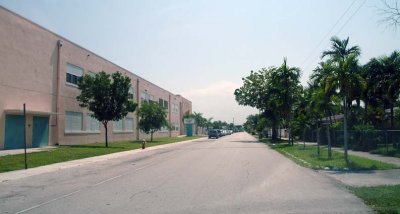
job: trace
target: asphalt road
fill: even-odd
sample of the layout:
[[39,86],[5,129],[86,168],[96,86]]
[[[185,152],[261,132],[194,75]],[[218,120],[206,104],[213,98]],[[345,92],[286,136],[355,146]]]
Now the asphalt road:
[[188,143],[172,145],[165,148],[141,152],[137,154],[71,168],[0,183],[0,213],[147,213],[295,213],[364,213],[373,212],[363,202],[338,183],[320,173],[299,166],[256,140],[246,133],[238,133],[218,139],[202,139]]

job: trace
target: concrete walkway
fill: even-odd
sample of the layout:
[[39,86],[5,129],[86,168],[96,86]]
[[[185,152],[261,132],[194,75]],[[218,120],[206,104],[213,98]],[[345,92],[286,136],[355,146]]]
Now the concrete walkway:
[[[24,154],[24,149],[13,149],[11,150],[0,150],[0,157],[3,156],[9,155]],[[48,146],[47,147],[35,148],[27,148],[27,153],[29,153],[40,152],[49,150],[57,148],[58,147]]]
[[[357,151],[348,150],[348,154],[352,155],[366,158],[383,162],[388,163],[394,164],[395,165],[400,166],[400,158],[384,156],[376,154],[372,154],[367,152]],[[343,154],[344,150],[341,148],[331,148],[335,151],[342,152]]]
[[[400,166],[400,158],[394,157],[384,156],[376,154],[372,154],[368,152],[367,152],[348,150],[348,154],[356,156],[363,157],[369,159],[383,162],[393,164],[399,166]],[[334,147],[332,147],[332,150],[340,152],[344,152],[342,148]],[[305,142],[306,145],[311,145],[316,146],[317,144],[313,142]],[[300,145],[304,143],[298,141],[294,143],[296,143]],[[328,146],[324,145],[320,147],[326,148]]]
[[[396,185],[400,184],[400,169],[396,169],[392,170],[380,170],[358,171],[333,171],[319,170],[318,172],[334,179],[346,185],[351,186],[367,186],[390,185]],[[351,155],[357,156],[369,159],[396,165],[400,167],[400,158],[384,156],[365,152],[348,150],[348,153]],[[331,148],[335,151],[342,152],[343,154],[344,150],[341,148]],[[306,142],[306,145],[316,145],[316,143],[310,142]],[[296,142],[299,144],[303,144],[303,142]]]
[[351,186],[367,186],[390,185],[396,185],[400,184],[400,169],[396,169],[392,170],[382,170],[360,171],[355,172],[335,171],[331,171],[319,170],[318,172],[334,179],[346,185]]

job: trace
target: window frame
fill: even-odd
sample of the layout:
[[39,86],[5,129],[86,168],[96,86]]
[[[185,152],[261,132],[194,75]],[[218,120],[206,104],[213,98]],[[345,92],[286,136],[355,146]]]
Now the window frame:
[[[64,133],[82,133],[83,131],[83,114],[82,112],[66,111],[65,110],[64,125]],[[71,116],[77,116],[75,115],[80,115],[80,129],[73,129],[72,122],[74,121],[71,121],[71,126],[68,122]],[[70,126],[72,127],[69,127]]]
[[[84,74],[84,69],[80,67],[70,63],[67,63],[66,70],[66,79],[65,81],[67,85],[73,86],[77,87],[79,85],[77,85],[79,80]],[[80,76],[75,73],[77,72],[70,72],[72,71],[68,68],[72,68],[71,67],[75,69],[75,71],[79,70],[80,72]]]

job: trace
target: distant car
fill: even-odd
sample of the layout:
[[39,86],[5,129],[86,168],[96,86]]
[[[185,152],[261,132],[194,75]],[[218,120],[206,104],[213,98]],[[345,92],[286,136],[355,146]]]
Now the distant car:
[[220,137],[224,136],[222,130],[220,129],[216,129],[218,133],[219,137]]
[[220,136],[220,132],[219,134],[218,130],[214,129],[212,129],[208,131],[208,138],[214,138],[218,139]]

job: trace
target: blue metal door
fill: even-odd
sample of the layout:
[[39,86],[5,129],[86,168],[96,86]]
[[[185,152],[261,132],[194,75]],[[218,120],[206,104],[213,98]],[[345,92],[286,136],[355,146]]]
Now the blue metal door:
[[4,149],[19,149],[24,148],[24,116],[20,115],[6,115],[5,122],[5,134]]
[[186,136],[193,136],[193,124],[186,124]]
[[49,130],[49,117],[46,117],[34,116],[33,119],[32,142],[32,147],[39,147],[48,146]]

